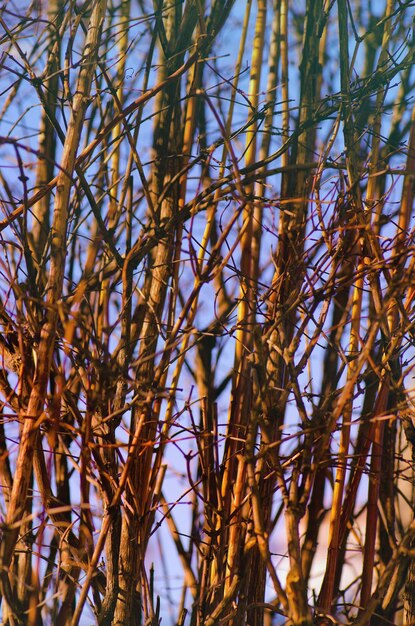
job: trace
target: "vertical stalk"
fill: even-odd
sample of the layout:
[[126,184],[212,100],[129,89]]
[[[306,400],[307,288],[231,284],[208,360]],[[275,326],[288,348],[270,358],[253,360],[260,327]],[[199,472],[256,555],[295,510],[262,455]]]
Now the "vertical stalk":
[[[341,542],[340,532],[341,510],[343,500],[347,466],[353,405],[353,392],[351,391],[350,396],[343,411],[341,432],[331,511],[329,533],[327,560],[324,578],[319,599],[319,610],[324,614],[330,614],[335,588],[337,563],[340,552]],[[347,378],[349,382],[354,376],[354,360],[359,351],[360,343],[359,337],[361,322],[363,283],[363,266],[361,262],[357,270],[360,276],[354,287],[351,311],[351,327],[349,345],[349,361]],[[323,623],[328,625],[329,621],[325,622],[323,617]]]
[[[52,180],[55,167],[56,139],[55,129],[50,119],[50,115],[54,117],[58,102],[59,72],[60,49],[59,30],[64,14],[64,4],[62,0],[52,0],[48,4],[48,10],[47,15],[51,25],[50,32],[50,40],[48,52],[47,72],[49,76],[44,85],[44,94],[47,110],[42,110],[39,138],[39,151],[41,155],[37,165],[36,186],[41,188]],[[33,208],[33,225],[31,235],[34,256],[36,263],[40,264],[49,233],[50,225],[50,194],[45,194]],[[39,279],[45,268],[38,267]]]
[[[253,333],[255,322],[255,285],[257,268],[253,264],[252,254],[253,236],[253,221],[254,203],[248,198],[253,194],[254,185],[247,185],[246,192],[248,199],[243,214],[244,231],[240,241],[241,251],[241,276],[235,351],[234,374],[228,436],[244,439],[247,435],[251,402],[251,392],[249,356],[253,349]],[[238,557],[244,537],[244,529],[240,520],[241,511],[240,506],[244,494],[246,477],[245,462],[242,456],[237,460],[237,455],[243,453],[244,445],[235,444],[229,446],[229,458],[226,477],[234,482],[234,496],[230,502],[229,514],[232,518],[229,533],[229,545],[224,590],[226,595],[238,571]],[[249,89],[250,107],[254,114],[258,109],[263,53],[265,37],[267,5],[266,0],[258,0],[252,53]],[[248,130],[246,136],[245,162],[247,166],[255,162],[257,150],[257,133],[258,125],[256,120]],[[223,481],[223,496],[227,498],[226,491],[228,487]]]
[[33,458],[46,396],[47,388],[53,357],[58,319],[58,302],[61,298],[63,285],[69,201],[72,175],[74,171],[76,155],[81,135],[93,77],[96,65],[102,26],[106,9],[106,0],[95,0],[90,19],[75,93],[71,109],[71,113],[58,176],[51,233],[51,257],[48,282],[44,304],[46,320],[41,331],[35,375],[27,409],[22,413],[23,427],[13,485],[0,554],[1,583],[3,587],[18,536],[26,501],[33,464]]

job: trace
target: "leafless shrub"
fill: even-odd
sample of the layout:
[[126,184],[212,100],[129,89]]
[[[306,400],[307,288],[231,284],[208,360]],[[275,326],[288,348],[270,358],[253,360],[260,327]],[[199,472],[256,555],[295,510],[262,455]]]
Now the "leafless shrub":
[[414,622],[413,418],[414,235],[413,224],[415,150],[413,2],[307,2],[222,0],[153,1],[105,0],[16,3],[11,0],[1,6],[1,134],[0,381],[1,396],[0,447],[1,508],[0,585],[4,625],[143,624],[209,625],[409,624]]

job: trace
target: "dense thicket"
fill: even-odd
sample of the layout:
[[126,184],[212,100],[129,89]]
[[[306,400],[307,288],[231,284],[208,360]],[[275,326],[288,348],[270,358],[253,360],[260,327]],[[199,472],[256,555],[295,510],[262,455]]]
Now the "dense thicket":
[[0,466],[1,500],[0,587],[4,625],[40,626],[165,624],[212,626],[344,624],[415,624],[413,413],[415,255],[413,226],[415,159],[414,55],[413,1],[307,0],[60,0],[8,1],[0,7],[0,205],[2,210],[0,272]]

